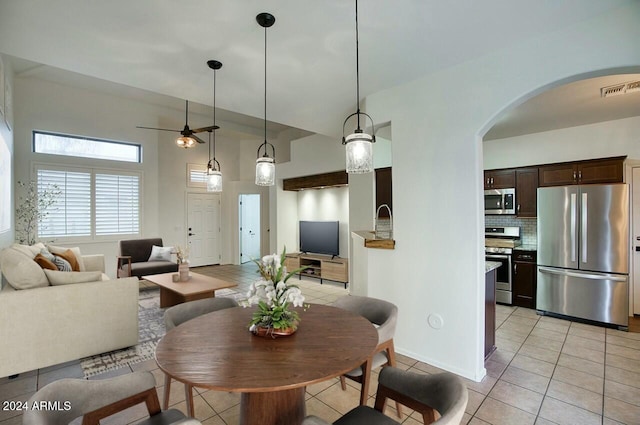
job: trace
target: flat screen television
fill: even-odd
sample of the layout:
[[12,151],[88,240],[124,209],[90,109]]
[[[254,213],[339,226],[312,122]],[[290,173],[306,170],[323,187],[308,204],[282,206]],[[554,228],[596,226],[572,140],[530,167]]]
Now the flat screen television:
[[323,254],[335,256],[339,256],[339,221],[299,221],[300,251],[307,253]]

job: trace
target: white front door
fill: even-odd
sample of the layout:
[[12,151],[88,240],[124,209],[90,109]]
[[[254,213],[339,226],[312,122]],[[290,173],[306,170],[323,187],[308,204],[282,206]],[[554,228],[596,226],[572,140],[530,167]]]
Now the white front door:
[[216,194],[200,193],[189,193],[187,196],[187,238],[189,250],[189,259],[191,267],[218,264],[220,263],[220,195]]
[[240,234],[240,263],[242,264],[261,257],[260,248],[261,241],[260,230],[260,194],[244,194],[239,196],[239,212]]

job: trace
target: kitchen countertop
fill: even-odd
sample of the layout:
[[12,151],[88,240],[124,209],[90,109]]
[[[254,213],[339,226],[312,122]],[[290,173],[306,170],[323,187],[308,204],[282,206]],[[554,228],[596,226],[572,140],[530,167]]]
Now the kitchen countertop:
[[354,231],[351,233],[355,234],[364,239],[364,246],[368,248],[394,249],[395,245],[395,240],[391,239],[384,238],[380,238],[376,236],[375,232],[371,231]]
[[485,273],[487,273],[493,270],[498,268],[498,267],[502,266],[502,263],[498,262],[490,261],[486,261],[485,264]]
[[514,250],[529,251],[537,251],[537,245],[535,244],[522,244],[522,245],[515,247]]

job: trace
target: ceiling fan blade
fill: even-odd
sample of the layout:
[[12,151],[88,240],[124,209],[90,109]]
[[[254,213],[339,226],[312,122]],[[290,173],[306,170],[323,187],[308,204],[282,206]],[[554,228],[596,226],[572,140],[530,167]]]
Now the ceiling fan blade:
[[215,126],[211,126],[195,129],[191,131],[194,133],[207,132],[219,129],[220,127],[216,125]]
[[194,138],[198,143],[203,144],[205,143],[205,141],[201,139],[194,134],[193,133],[190,137]]
[[159,128],[148,127],[140,126],[136,126],[136,128],[145,129],[157,130],[164,131],[176,132],[180,132],[180,130],[169,129]]

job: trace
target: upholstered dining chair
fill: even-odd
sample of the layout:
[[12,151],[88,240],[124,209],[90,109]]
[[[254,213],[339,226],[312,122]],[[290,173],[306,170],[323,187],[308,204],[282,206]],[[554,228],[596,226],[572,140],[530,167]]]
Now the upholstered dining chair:
[[[205,314],[228,308],[236,307],[239,305],[234,299],[223,297],[216,298],[214,297],[179,304],[166,309],[164,315],[164,319],[166,332],[190,320]],[[169,375],[165,375],[165,385],[163,401],[163,408],[168,410],[171,382]],[[192,386],[185,384],[185,393],[188,412],[193,412],[193,407]]]
[[[374,408],[367,406],[359,406],[353,409],[336,421],[333,425],[394,425],[399,423],[384,414],[384,410],[387,398],[393,399],[422,414],[424,424],[445,425],[459,425],[463,417],[468,400],[468,391],[462,379],[449,372],[431,375],[419,374],[387,366],[382,369],[380,373],[376,398]],[[330,425],[326,422],[315,416],[308,416],[301,425]],[[439,417],[436,421],[436,411]]]
[[[82,425],[98,425],[100,420],[123,410],[144,402],[150,416],[147,420],[136,423],[148,425],[172,424],[179,425],[199,425],[200,421],[190,418],[186,418],[183,413],[175,409],[161,411],[160,405],[155,385],[155,378],[149,371],[132,373],[105,380],[63,379],[52,382],[41,389],[28,400],[29,409],[25,410],[23,416],[23,425],[66,425],[78,417],[83,416]],[[40,409],[33,409],[33,405],[44,406]]]
[[[367,400],[372,370],[385,365],[396,366],[395,353],[393,339],[396,327],[398,310],[395,305],[387,301],[369,297],[348,295],[337,299],[332,306],[347,310],[362,316],[378,327],[378,344],[372,356],[364,364],[340,377],[342,389],[346,391],[346,384],[345,377],[361,383],[360,405],[365,405]],[[401,408],[400,403],[396,403],[398,417],[401,417]]]

